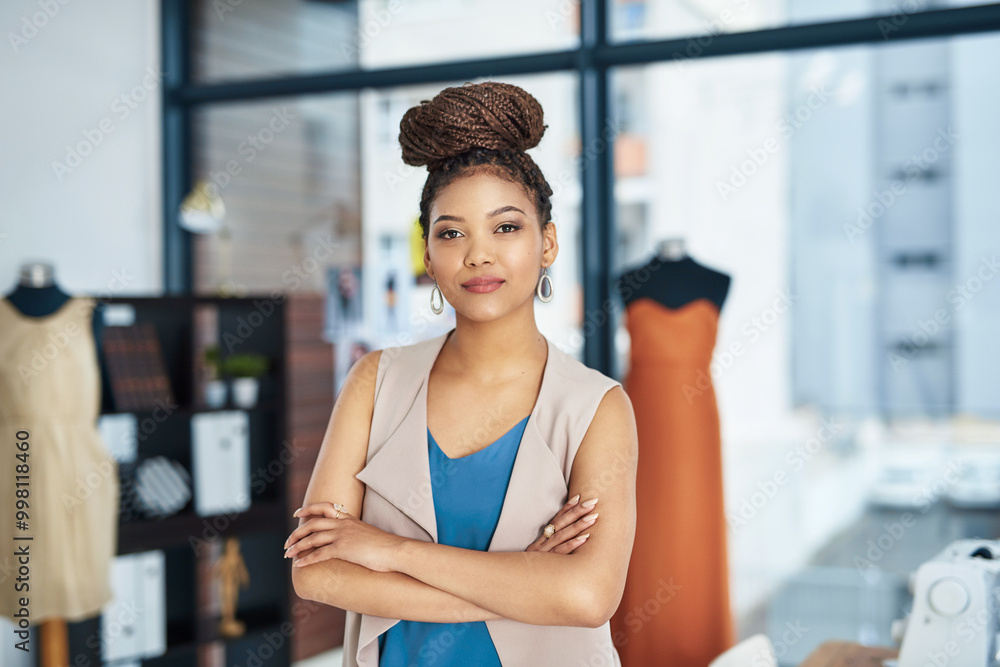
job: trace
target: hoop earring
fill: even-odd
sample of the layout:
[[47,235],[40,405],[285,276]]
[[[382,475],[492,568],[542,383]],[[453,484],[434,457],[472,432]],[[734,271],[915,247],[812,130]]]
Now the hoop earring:
[[[441,314],[444,309],[444,300],[443,295],[435,279],[433,287],[430,294],[430,306],[432,311],[436,314]],[[435,290],[440,298],[440,304],[435,307]]]
[[[551,301],[553,297],[553,290],[551,277],[547,274],[547,267],[545,267],[541,276],[536,286],[536,294],[541,301],[546,303]],[[548,282],[548,296],[543,296],[542,291],[542,282]]]

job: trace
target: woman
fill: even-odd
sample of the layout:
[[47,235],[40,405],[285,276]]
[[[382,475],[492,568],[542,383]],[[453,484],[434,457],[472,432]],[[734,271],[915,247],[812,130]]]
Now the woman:
[[420,204],[425,266],[438,291],[456,310],[456,326],[446,334],[419,343],[369,352],[352,367],[334,409],[299,516],[300,523],[286,544],[297,595],[348,610],[344,665],[620,665],[607,623],[621,598],[634,535],[634,488],[637,441],[631,403],[620,384],[562,352],[537,331],[533,298],[550,279],[544,273],[559,251],[549,200],[551,189],[526,150],[536,146],[545,130],[541,105],[523,89],[494,81],[449,88],[403,115],[400,137],[404,162],[430,169]]

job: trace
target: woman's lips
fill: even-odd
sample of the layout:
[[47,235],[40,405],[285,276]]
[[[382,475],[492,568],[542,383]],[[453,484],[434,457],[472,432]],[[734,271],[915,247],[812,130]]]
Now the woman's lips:
[[500,288],[504,281],[497,279],[498,280],[487,282],[481,282],[462,285],[469,291],[475,293],[486,293],[494,291]]

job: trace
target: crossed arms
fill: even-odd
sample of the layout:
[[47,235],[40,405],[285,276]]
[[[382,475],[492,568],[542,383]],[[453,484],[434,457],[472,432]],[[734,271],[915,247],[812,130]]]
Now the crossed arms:
[[[485,552],[403,538],[355,525],[337,556],[292,569],[292,583],[298,596],[364,614],[426,622],[464,622],[503,618],[540,625],[599,627],[611,617],[621,600],[635,529],[635,465],[637,457],[637,440],[631,403],[623,389],[617,385],[605,394],[576,455],[571,472],[569,495],[579,494],[582,499],[599,498],[600,520],[589,529],[590,537],[570,554],[549,551]],[[365,466],[373,407],[375,378],[381,351],[372,351],[356,362],[337,398],[303,504],[338,501],[351,511],[360,512],[366,486],[354,476]],[[627,462],[624,470],[616,465],[614,475],[606,475],[614,462]]]

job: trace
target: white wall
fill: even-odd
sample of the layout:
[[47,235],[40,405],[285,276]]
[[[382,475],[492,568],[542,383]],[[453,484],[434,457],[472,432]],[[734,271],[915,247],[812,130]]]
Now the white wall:
[[[7,0],[0,4],[0,128],[0,280],[0,292],[7,293],[15,286],[20,263],[41,258],[55,264],[57,281],[68,293],[154,293],[161,289],[160,108],[159,3],[151,0]],[[66,155],[72,149],[89,153],[78,162]],[[64,171],[56,163],[70,165]]]

